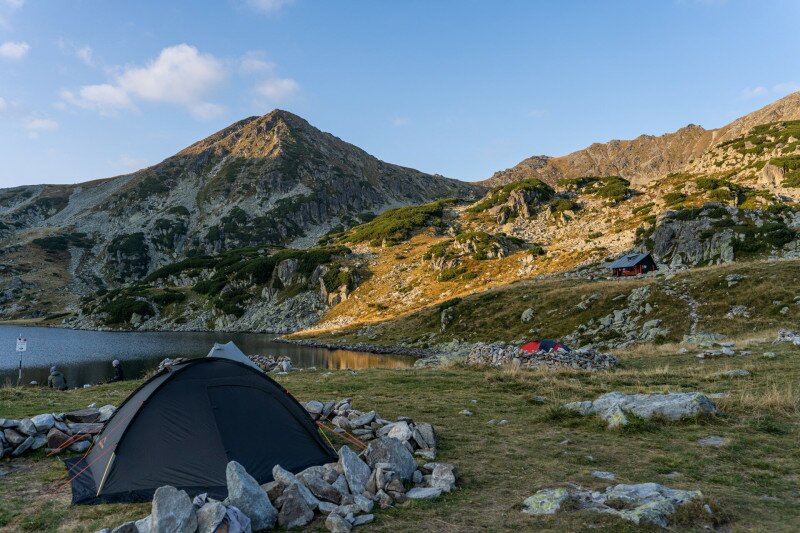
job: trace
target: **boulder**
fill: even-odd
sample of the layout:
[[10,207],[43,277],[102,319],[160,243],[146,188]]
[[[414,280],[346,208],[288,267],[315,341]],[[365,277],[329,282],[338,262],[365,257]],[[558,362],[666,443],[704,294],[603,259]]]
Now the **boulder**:
[[313,415],[321,415],[324,409],[324,405],[320,402],[316,401],[310,401],[305,404],[306,411]]
[[0,418],[0,429],[14,428],[18,427],[19,423],[19,420],[15,419],[10,419]]
[[554,514],[561,509],[561,506],[570,499],[570,495],[566,488],[547,488],[539,491],[524,500],[522,512],[533,515],[539,515]]
[[402,421],[393,425],[389,432],[388,432],[387,436],[404,442],[408,440],[412,437],[413,433],[408,423],[404,421]]
[[99,409],[93,408],[89,408],[81,410],[65,413],[64,417],[66,421],[76,423],[93,423],[98,421],[101,415]]
[[355,527],[365,525],[374,522],[374,514],[365,514],[361,515],[355,517],[352,525]]
[[447,463],[436,463],[436,464],[432,471],[429,486],[440,489],[444,492],[449,492],[455,488],[458,475],[457,467],[453,464]]
[[650,419],[654,417],[672,421],[706,415],[715,415],[720,412],[715,405],[704,395],[696,392],[692,393],[640,394],[629,395],[619,392],[613,392],[602,395],[593,401],[576,402],[564,405],[564,408],[576,411],[583,415],[596,414],[605,420],[610,428],[628,424],[627,415],[631,414],[641,418]]
[[324,480],[321,476],[315,473],[309,473],[300,478],[302,482],[311,492],[316,498],[337,504],[339,504],[341,500],[341,493],[329,483]]
[[22,435],[18,432],[13,429],[4,429],[3,433],[6,440],[11,446],[15,447],[21,444],[27,439],[27,435]]
[[113,415],[116,411],[116,407],[112,405],[108,404],[103,406],[99,408],[100,415],[96,421],[104,423],[108,421]]
[[373,467],[378,463],[388,463],[393,471],[404,481],[410,481],[416,468],[416,462],[411,454],[401,441],[390,437],[381,437],[370,442],[367,449],[364,453],[364,457],[368,464]]
[[191,500],[185,491],[179,490],[171,486],[162,486],[155,490],[152,503],[152,512],[150,518],[150,532],[155,533],[194,533],[197,529],[198,523],[195,508]]
[[287,488],[283,495],[284,501],[278,516],[278,522],[280,526],[286,529],[290,529],[304,526],[311,522],[314,518],[314,512],[312,507],[310,507],[301,491],[302,484],[294,483]]
[[12,457],[18,457],[23,453],[30,449],[34,442],[34,438],[29,436],[20,444],[16,447],[12,453]]
[[338,514],[331,512],[328,516],[325,522],[325,528],[334,533],[350,533],[352,527],[350,523]]
[[[371,474],[370,467],[355,454],[347,445],[340,447],[339,454],[339,467],[346,478],[351,494],[361,494],[364,490]],[[380,441],[371,441],[370,446],[374,443]],[[395,439],[390,439],[399,444]]]
[[89,448],[91,444],[89,441],[84,440],[75,442],[69,446],[69,450],[78,453],[82,453],[86,452]]
[[275,465],[272,472],[274,480],[279,482],[287,488],[284,492],[285,495],[287,490],[292,486],[298,486],[298,490],[306,502],[313,511],[318,505],[319,501],[306,486],[302,484],[294,474],[284,469],[279,465]]
[[375,419],[376,415],[376,411],[371,411],[361,415],[355,416],[351,418],[348,417],[350,427],[355,428],[366,425],[372,423]]
[[71,437],[62,431],[55,427],[52,427],[47,434],[47,447],[51,449],[57,449],[62,447]]
[[41,448],[47,444],[47,437],[41,434],[37,434],[37,435],[33,437],[33,442],[31,446],[31,450],[36,450]]
[[523,312],[521,316],[521,320],[523,323],[527,323],[534,319],[535,314],[533,309],[532,308],[528,308],[523,311]]
[[222,522],[226,515],[226,507],[222,503],[215,501],[209,501],[198,510],[197,511],[198,533],[216,533],[218,527]]
[[46,433],[53,427],[55,423],[55,419],[52,414],[41,414],[35,416],[30,419],[34,425],[37,433]]
[[428,487],[415,487],[404,494],[408,499],[415,500],[423,500],[436,498],[442,495],[442,491],[440,488]]
[[137,528],[139,533],[150,533],[151,529],[151,515],[136,521],[135,524]]
[[277,519],[278,514],[266,494],[261,488],[253,477],[248,474],[243,466],[235,461],[230,461],[226,468],[226,479],[228,491],[227,504],[235,506],[249,517],[254,531],[273,528]]
[[27,418],[21,420],[18,427],[18,431],[26,435],[31,436],[36,435],[38,431],[32,419]]
[[139,533],[139,529],[136,525],[136,521],[128,521],[118,526],[111,531],[111,533]]
[[417,423],[415,427],[415,440],[417,440],[417,433],[425,441],[425,445],[418,441],[420,448],[426,448],[435,449],[437,444],[435,432],[433,426],[428,423]]
[[697,440],[697,445],[707,447],[721,447],[726,445],[730,442],[727,438],[719,436],[708,436]]

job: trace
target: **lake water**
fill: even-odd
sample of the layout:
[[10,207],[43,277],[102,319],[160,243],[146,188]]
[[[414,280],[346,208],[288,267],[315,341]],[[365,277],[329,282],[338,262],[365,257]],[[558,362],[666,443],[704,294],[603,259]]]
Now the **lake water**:
[[23,384],[34,380],[42,384],[46,383],[50,367],[56,365],[65,376],[70,387],[101,382],[109,379],[112,374],[111,360],[121,360],[126,378],[137,378],[155,367],[166,357],[182,357],[193,358],[206,356],[213,343],[233,341],[244,353],[291,357],[294,366],[301,368],[313,367],[330,369],[391,368],[403,368],[412,366],[415,359],[405,356],[381,355],[364,352],[305,347],[276,342],[273,335],[229,332],[119,332],[85,331],[55,328],[8,326],[0,324],[0,383],[16,383],[19,360],[15,341],[20,334],[28,340],[27,351],[23,353]]

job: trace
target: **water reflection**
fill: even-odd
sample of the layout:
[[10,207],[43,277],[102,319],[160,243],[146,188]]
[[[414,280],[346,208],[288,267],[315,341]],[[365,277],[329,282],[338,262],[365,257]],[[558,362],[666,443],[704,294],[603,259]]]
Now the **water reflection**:
[[273,336],[265,334],[210,332],[100,332],[36,327],[0,326],[0,383],[16,383],[18,355],[15,351],[15,339],[20,334],[28,339],[28,351],[23,354],[23,382],[37,381],[46,384],[50,366],[56,365],[65,376],[70,387],[106,381],[112,376],[111,360],[118,359],[122,360],[126,378],[136,378],[153,369],[164,357],[204,357],[214,342],[234,341],[246,354],[289,356],[297,368],[359,369],[364,368],[404,368],[413,365],[413,359],[405,356],[382,355],[363,352],[304,347],[274,342]]

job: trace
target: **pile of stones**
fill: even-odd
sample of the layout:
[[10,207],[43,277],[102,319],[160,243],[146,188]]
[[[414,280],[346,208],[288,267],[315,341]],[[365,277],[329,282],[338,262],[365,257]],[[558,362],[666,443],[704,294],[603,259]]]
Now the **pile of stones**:
[[364,412],[352,408],[350,397],[336,401],[329,401],[325,402],[311,401],[303,404],[314,420],[330,423],[335,431],[339,433],[347,432],[361,440],[366,442],[386,437],[398,440],[407,451],[416,456],[428,461],[433,461],[436,457],[437,438],[433,427],[430,423],[415,422],[410,418],[400,416],[394,422],[384,419],[374,410]]
[[278,357],[261,355],[256,355],[247,356],[262,369],[266,372],[289,372],[297,369],[293,367],[290,357],[286,356],[280,356]]
[[490,344],[478,343],[472,349],[466,359],[466,364],[478,366],[502,366],[511,365],[526,368],[549,367],[562,367],[586,370],[606,370],[617,366],[617,359],[609,353],[601,353],[589,348],[576,349],[571,351],[561,350],[528,352],[521,350],[518,346],[504,343],[494,343]]
[[630,395],[619,392],[610,392],[599,397],[593,401],[584,401],[565,404],[563,408],[585,415],[595,414],[607,422],[609,428],[615,428],[627,425],[631,415],[645,419],[655,418],[672,421],[703,416],[713,416],[721,413],[715,404],[706,396],[698,392],[682,393],[648,394],[634,394]]
[[404,444],[393,437],[378,437],[371,441],[366,449],[359,455],[346,445],[340,448],[337,462],[308,468],[294,475],[277,464],[272,470],[273,480],[261,486],[237,462],[231,461],[226,468],[228,496],[224,501],[216,501],[204,495],[197,496],[193,502],[185,492],[169,486],[157,488],[154,496],[151,515],[140,520],[124,523],[113,529],[104,529],[102,533],[145,533],[165,531],[184,533],[218,533],[230,531],[250,532],[276,528],[291,529],[305,527],[319,517],[323,518],[325,527],[334,533],[348,533],[355,527],[371,523],[374,519],[372,512],[375,507],[388,508],[399,502],[434,498],[455,489],[458,472],[454,464],[430,462],[419,466]]
[[28,451],[46,447],[47,451],[58,453],[67,449],[74,452],[83,453],[89,448],[93,437],[101,432],[106,421],[110,419],[116,409],[111,404],[98,408],[93,407],[68,413],[46,413],[23,419],[12,419],[0,418],[0,458],[7,456],[17,457]]
[[[562,510],[578,511],[587,510],[614,515],[639,525],[653,525],[664,528],[669,527],[669,518],[680,507],[688,503],[703,500],[703,494],[699,491],[691,491],[672,489],[656,483],[629,484],[621,484],[607,487],[604,492],[590,490],[577,486],[549,488],[538,491],[523,502],[523,512],[532,515],[542,515],[553,514]],[[707,503],[704,507],[710,518],[714,513],[711,508]]]

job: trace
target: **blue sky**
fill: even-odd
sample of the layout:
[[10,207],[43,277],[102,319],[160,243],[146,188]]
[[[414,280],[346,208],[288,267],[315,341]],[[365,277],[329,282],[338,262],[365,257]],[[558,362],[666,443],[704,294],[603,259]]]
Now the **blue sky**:
[[598,141],[670,132],[691,122],[714,128],[800,88],[800,1],[681,0],[653,2],[486,0],[253,0],[108,2],[99,0],[0,0],[0,187],[34,183],[69,183],[122,174],[155,163],[240,118],[283,108],[387,161],[466,180],[483,179],[533,154],[561,155]]

